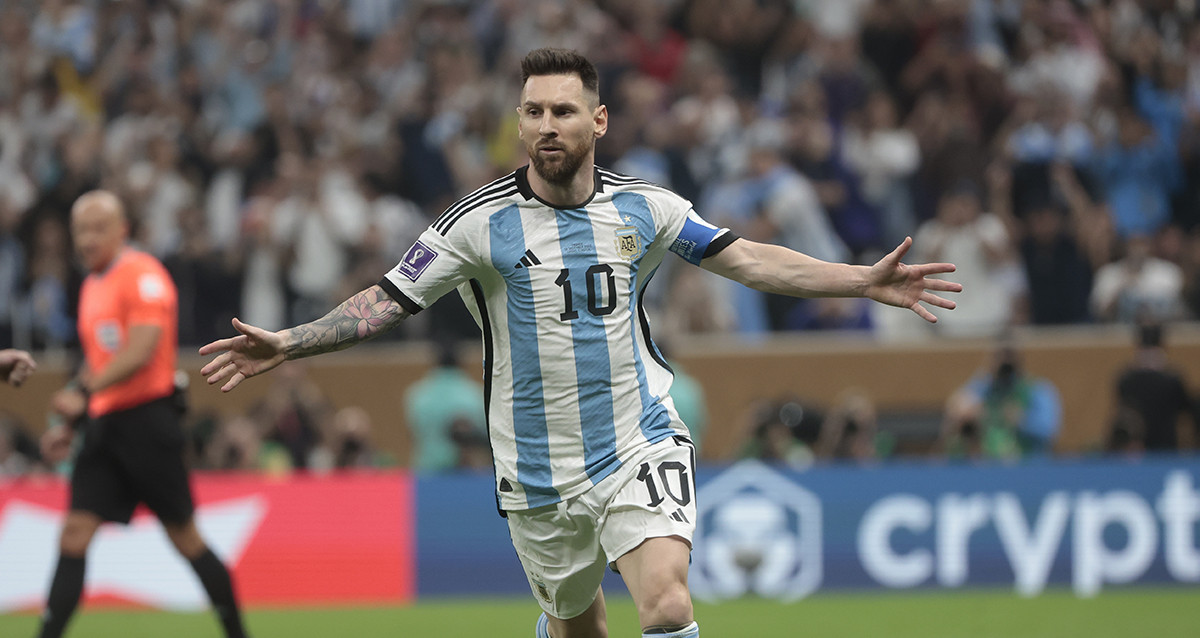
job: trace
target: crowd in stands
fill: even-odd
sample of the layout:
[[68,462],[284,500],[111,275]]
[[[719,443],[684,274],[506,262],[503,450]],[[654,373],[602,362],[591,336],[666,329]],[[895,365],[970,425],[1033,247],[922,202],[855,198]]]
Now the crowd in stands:
[[[868,331],[884,337],[995,336],[1013,326],[1200,318],[1200,4],[1173,0],[70,0],[8,0],[0,12],[0,347],[67,348],[75,341],[73,315],[81,275],[72,258],[66,219],[75,197],[98,186],[119,193],[133,215],[137,243],[166,262],[181,292],[181,343],[196,345],[227,334],[231,316],[271,329],[313,319],[390,268],[426,225],[458,197],[526,162],[516,131],[520,57],[539,45],[578,48],[597,63],[612,125],[597,149],[597,163],[670,187],[692,201],[701,215],[750,239],[780,243],[823,259],[871,263],[909,234],[916,238],[912,260],[953,260],[966,290],[934,329],[899,311],[846,299],[799,300],[762,295],[668,259],[645,301],[659,329],[672,334],[836,329]],[[275,415],[278,451],[241,443],[237,427],[222,428],[206,455],[215,465],[251,463],[264,456],[306,467],[297,440],[326,441],[301,414]],[[436,327],[471,335],[470,319],[442,302],[396,332],[398,338],[433,338]],[[820,448],[858,450],[864,445],[845,441]]]

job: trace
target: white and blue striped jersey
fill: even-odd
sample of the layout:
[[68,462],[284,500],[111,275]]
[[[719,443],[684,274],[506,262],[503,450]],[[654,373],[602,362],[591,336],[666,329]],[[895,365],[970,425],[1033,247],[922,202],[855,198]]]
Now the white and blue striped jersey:
[[641,300],[644,289],[668,250],[695,264],[730,244],[735,236],[700,219],[688,201],[661,186],[596,168],[594,196],[575,208],[557,208],[538,199],[529,186],[524,167],[471,193],[444,212],[379,284],[412,314],[420,311],[456,287],[482,329],[485,352],[485,397],[499,506],[504,510],[519,510],[551,504],[581,494],[613,472],[637,448],[686,431],[668,394],[673,374],[653,342]]

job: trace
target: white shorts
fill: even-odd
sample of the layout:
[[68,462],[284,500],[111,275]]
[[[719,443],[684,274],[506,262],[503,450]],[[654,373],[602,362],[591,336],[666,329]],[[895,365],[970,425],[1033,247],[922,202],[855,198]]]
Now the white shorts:
[[546,613],[560,619],[570,619],[583,613],[591,606],[599,590],[605,567],[649,538],[679,536],[691,543],[696,520],[694,446],[682,436],[665,439],[642,449],[611,475],[582,495],[552,505],[507,513],[511,539],[524,568],[534,596]]

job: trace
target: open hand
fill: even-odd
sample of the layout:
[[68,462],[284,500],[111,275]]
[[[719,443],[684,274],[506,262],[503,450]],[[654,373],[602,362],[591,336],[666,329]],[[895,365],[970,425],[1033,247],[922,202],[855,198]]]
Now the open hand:
[[207,376],[207,382],[211,385],[223,382],[222,391],[227,392],[233,389],[247,378],[270,370],[286,360],[283,338],[278,334],[242,322],[234,317],[232,325],[241,335],[215,341],[203,346],[198,350],[201,355],[220,353],[201,369],[201,374]]
[[961,292],[963,285],[929,276],[953,272],[956,266],[949,263],[937,263],[914,265],[902,264],[901,260],[913,244],[911,237],[907,237],[898,247],[871,267],[868,282],[867,297],[885,304],[909,309],[927,321],[936,323],[937,317],[919,302],[946,309],[955,309],[956,303],[938,295],[934,292]]

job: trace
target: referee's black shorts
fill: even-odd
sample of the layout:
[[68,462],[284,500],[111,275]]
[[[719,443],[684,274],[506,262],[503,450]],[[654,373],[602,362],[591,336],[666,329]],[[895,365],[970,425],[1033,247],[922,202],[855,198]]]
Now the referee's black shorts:
[[77,457],[71,479],[71,509],[92,512],[107,521],[128,523],[138,503],[145,503],[164,524],[183,523],[191,519],[194,509],[185,460],[185,439],[181,424],[181,413],[174,399],[170,396],[86,421],[83,431],[84,441]]

